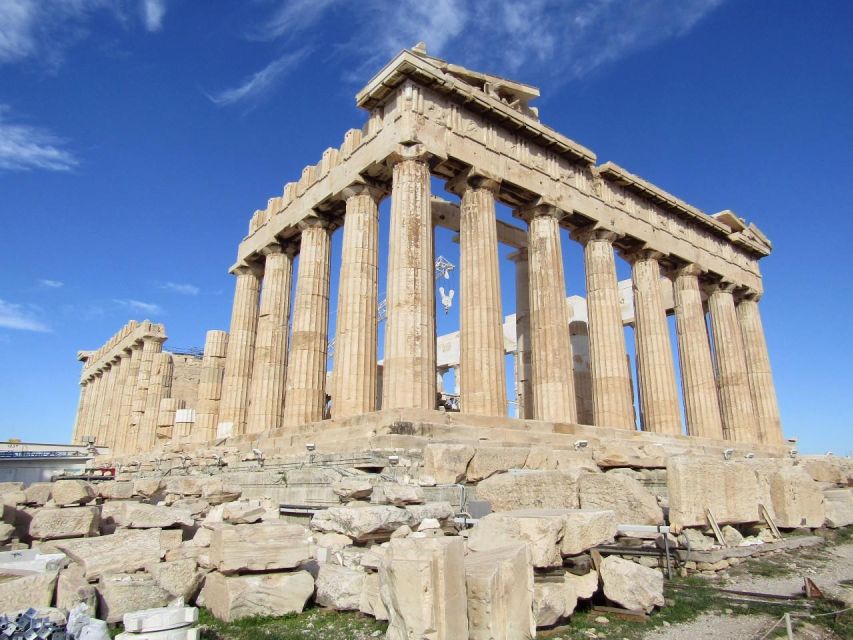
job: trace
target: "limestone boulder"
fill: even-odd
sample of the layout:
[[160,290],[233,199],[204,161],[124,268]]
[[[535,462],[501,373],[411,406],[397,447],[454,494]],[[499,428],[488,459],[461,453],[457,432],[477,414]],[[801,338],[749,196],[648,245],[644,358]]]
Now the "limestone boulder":
[[308,530],[301,526],[288,523],[284,521],[271,521],[257,524],[231,525],[225,523],[215,528],[212,533],[209,555],[211,564],[222,573],[228,574],[252,571],[269,571],[295,568],[312,557]]
[[692,528],[684,528],[678,538],[678,544],[683,548],[696,551],[706,551],[718,546],[716,540],[709,536],[704,535],[700,530]]
[[564,580],[569,590],[579,599],[590,599],[598,591],[599,585],[599,576],[597,571],[593,570],[583,575],[576,575],[570,572],[565,572]]
[[24,491],[24,486],[23,482],[0,482],[0,497],[8,493],[15,493]]
[[43,608],[50,607],[53,601],[58,574],[58,571],[47,571],[42,573],[0,580],[0,614],[15,614],[31,607],[36,608]]
[[321,606],[340,611],[359,611],[364,586],[365,572],[357,569],[349,568],[335,564],[320,564],[315,579],[315,602]]
[[424,476],[423,480],[430,484],[456,484],[465,478],[468,465],[473,457],[475,452],[473,447],[466,445],[438,443],[431,443],[424,448],[423,469]]
[[143,573],[135,574],[108,574],[101,577],[97,587],[99,604],[98,611],[99,617],[109,623],[114,623],[122,621],[124,615],[142,609],[148,609],[166,606],[173,596],[159,585],[153,576]]
[[70,611],[81,602],[87,606],[90,613],[94,615],[97,605],[97,592],[95,586],[88,582],[80,565],[73,563],[59,572],[56,589],[56,607]]
[[120,530],[112,535],[92,538],[59,540],[52,542],[53,546],[69,556],[74,561],[81,565],[87,579],[94,581],[106,573],[131,573],[160,561],[168,551],[179,546],[181,542],[181,530],[165,531],[154,528],[144,530]]
[[239,499],[242,494],[242,490],[239,485],[227,481],[221,478],[210,478],[203,481],[201,498],[211,505],[217,505],[235,501]]
[[735,547],[740,545],[744,539],[743,535],[736,529],[730,525],[725,525],[721,530],[726,545],[730,547]]
[[607,598],[625,608],[633,610],[642,610],[648,613],[656,606],[660,607],[664,606],[663,583],[663,575],[659,570],[648,568],[616,556],[607,556],[601,561],[600,569],[604,592]]
[[109,481],[100,483],[97,488],[99,496],[106,500],[129,500],[133,498],[134,494],[134,483],[129,481]]
[[534,594],[533,573],[529,550],[525,544],[514,543],[508,546],[479,552],[471,551],[464,558],[469,634],[469,640],[521,640],[535,637],[536,621],[533,614],[533,598]]
[[118,503],[111,515],[117,526],[133,529],[164,529],[179,526],[192,526],[194,521],[189,511],[166,506],[150,504],[132,501],[123,501]]
[[767,484],[771,502],[768,506],[778,527],[793,528],[802,527],[817,528],[823,525],[826,515],[821,488],[803,468],[789,460],[761,461],[756,465],[756,472]]
[[80,507],[54,508],[43,508],[36,510],[29,527],[29,534],[33,539],[40,540],[86,537],[97,535],[99,531],[100,515],[100,508],[96,506],[84,506]]
[[168,592],[171,596],[180,598],[185,602],[191,602],[199,592],[205,573],[199,569],[198,562],[193,558],[163,562],[149,566],[146,570],[155,580],[159,586]]
[[633,444],[629,445],[621,443],[604,441],[594,452],[594,461],[600,468],[621,468],[625,467],[638,468],[666,468],[667,458],[664,452],[653,446],[637,446]]
[[424,520],[437,520],[441,526],[449,526],[455,514],[455,510],[449,502],[430,502],[423,504],[413,504],[405,506],[405,511],[409,514],[411,527],[417,528]]
[[579,508],[577,474],[558,470],[546,471],[524,470],[494,475],[479,483],[476,488],[477,499],[488,501],[495,512],[522,509]]
[[611,510],[602,510],[583,509],[579,510],[565,510],[563,517],[565,524],[565,529],[561,547],[561,555],[574,555],[579,554],[591,548],[613,540],[617,532],[618,528],[615,512]]
[[348,502],[354,500],[363,500],[369,498],[373,491],[373,483],[366,479],[354,477],[350,477],[337,481],[332,484],[332,491],[344,502]]
[[464,566],[464,551],[462,537],[448,537],[414,539],[410,537],[391,541],[380,568],[380,594],[390,617],[386,640],[406,640],[414,638],[429,638],[433,640],[452,640],[468,638],[467,599]]
[[[126,640],[131,640],[135,637],[139,640],[138,636],[130,634],[154,634],[165,631],[184,628],[194,624],[198,621],[198,609],[194,607],[180,606],[167,607],[143,610],[127,614],[123,617],[123,625],[128,636],[132,636]],[[171,640],[164,637],[162,640]],[[182,636],[181,640],[185,640]]]
[[467,467],[466,477],[469,482],[478,482],[490,477],[495,474],[515,469],[523,469],[531,449],[524,447],[514,447],[482,446],[477,448]]
[[391,506],[378,505],[354,508],[346,507],[333,507],[316,513],[311,519],[311,528],[316,531],[340,533],[360,542],[375,539],[387,539],[394,530],[403,525],[409,525],[412,521],[412,516],[407,510]]
[[255,501],[225,503],[222,513],[223,521],[233,524],[250,524],[258,522],[263,519],[266,514],[266,507]]
[[536,510],[532,509],[488,514],[483,518],[469,531],[468,544],[469,550],[475,552],[489,551],[520,543],[525,544],[530,550],[530,560],[533,566],[539,568],[556,567],[562,565],[561,548],[565,530],[565,521],[561,510]]
[[381,598],[380,589],[380,579],[378,573],[366,573],[364,577],[363,587],[359,602],[359,611],[378,620],[388,620],[388,612]]
[[567,615],[566,610],[566,599],[565,584],[561,581],[534,583],[534,594],[532,606],[532,611],[535,622],[537,628],[552,627]]
[[416,504],[422,504],[426,501],[423,489],[418,486],[395,483],[383,483],[378,487],[375,495],[376,501],[385,504],[389,504],[400,507]]
[[830,483],[844,487],[849,485],[853,485],[853,461],[849,458],[843,458],[830,455],[825,455],[821,456],[803,456],[801,459],[801,465],[812,478],[816,481]]
[[12,524],[8,524],[4,522],[0,521],[0,545],[4,545],[10,542],[16,535],[16,529]]
[[31,506],[40,507],[45,505],[51,499],[51,493],[52,483],[44,482],[37,483],[33,483],[24,490],[25,499],[24,504]]
[[823,492],[826,517],[826,526],[833,528],[840,528],[853,524],[853,489],[847,488],[839,489],[826,490]]
[[149,499],[153,498],[161,493],[164,485],[162,479],[156,478],[146,478],[142,479],[138,479],[133,482],[133,495],[141,497],[145,499]]
[[164,484],[164,489],[165,493],[186,497],[201,497],[203,492],[203,487],[206,480],[202,478],[189,476],[180,476],[167,479]]
[[314,581],[310,573],[305,570],[292,573],[270,573],[240,576],[227,576],[217,572],[211,573],[206,577],[202,595],[205,605],[215,617],[222,621],[229,622],[253,616],[280,616],[290,613],[300,613],[314,591]]
[[55,505],[59,507],[79,505],[84,505],[94,500],[96,496],[96,492],[93,486],[88,482],[81,480],[59,480],[53,483],[51,490],[52,499]]
[[580,476],[578,489],[580,501],[580,505],[583,509],[606,510],[613,511],[618,524],[655,525],[664,523],[663,512],[655,496],[632,477],[624,474],[604,473],[605,474],[585,473]]
[[314,533],[311,537],[310,541],[317,547],[324,548],[331,552],[339,551],[353,544],[353,540],[347,536],[336,533]]

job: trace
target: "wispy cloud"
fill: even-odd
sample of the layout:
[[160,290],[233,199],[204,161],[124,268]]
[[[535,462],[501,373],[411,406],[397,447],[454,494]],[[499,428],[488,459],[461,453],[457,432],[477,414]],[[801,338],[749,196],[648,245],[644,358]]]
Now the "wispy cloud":
[[[344,75],[363,81],[392,55],[421,41],[426,42],[429,53],[478,70],[513,76],[522,81],[558,83],[577,80],[639,51],[687,33],[725,0],[509,0],[400,0],[394,4],[383,0],[365,0],[359,3],[346,3],[339,0],[282,0],[249,37],[274,41],[291,48],[298,34],[300,43],[320,43],[349,63]],[[340,14],[339,19],[350,27],[339,40],[329,39],[329,30],[323,28],[332,11]],[[253,84],[248,81],[224,97],[223,102],[241,100],[243,90]],[[264,78],[265,91],[280,75],[273,74]]]
[[45,287],[55,289],[63,287],[64,283],[61,281],[49,279],[39,279],[39,284]]
[[40,332],[49,332],[52,330],[43,322],[36,318],[32,310],[20,304],[11,303],[0,299],[0,327],[10,329]]
[[162,288],[179,294],[186,295],[195,296],[200,293],[200,288],[194,285],[187,283],[183,283],[167,282],[160,287]]
[[145,302],[133,299],[114,299],[114,302],[131,309],[155,316],[165,315],[164,309],[155,303]]
[[166,10],[166,4],[165,0],[142,0],[142,7],[143,19],[147,30],[151,32],[162,30],[162,23]]
[[238,86],[212,94],[208,94],[208,98],[217,105],[227,106],[256,100],[268,92],[279,79],[283,77],[303,60],[308,54],[308,48],[303,48],[296,51],[287,53],[275,59],[262,69],[248,77]]
[[27,124],[8,122],[9,105],[0,104],[0,169],[13,170],[24,170],[39,169],[61,171],[66,171],[74,168],[79,163],[71,152],[63,148],[64,141],[45,129]]

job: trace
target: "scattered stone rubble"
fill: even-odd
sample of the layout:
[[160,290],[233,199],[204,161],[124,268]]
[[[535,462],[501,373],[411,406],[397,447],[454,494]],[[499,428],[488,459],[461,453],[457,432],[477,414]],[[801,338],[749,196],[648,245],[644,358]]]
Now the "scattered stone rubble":
[[[526,638],[571,616],[580,602],[589,600],[646,612],[663,605],[664,548],[669,548],[672,566],[682,572],[719,572],[755,553],[820,542],[815,536],[775,539],[760,510],[762,505],[782,529],[840,527],[853,523],[853,471],[847,461],[735,460],[674,456],[646,467],[600,467],[589,454],[519,447],[435,445],[423,452],[399,451],[397,468],[370,473],[351,468],[342,474],[322,465],[260,465],[224,448],[215,457],[204,451],[180,463],[183,475],[172,474],[169,463],[145,461],[120,469],[117,479],[94,484],[74,479],[33,485],[0,484],[6,540],[0,555],[0,612],[11,618],[28,609],[65,615],[77,608],[109,624],[124,622],[123,638],[195,639],[194,618],[170,628],[162,620],[194,615],[174,605],[185,603],[206,607],[221,620],[299,612],[311,601],[336,611],[358,611],[389,623],[388,640],[419,637],[429,631],[431,638]],[[297,520],[279,515],[279,506],[296,496],[325,500],[325,507]],[[459,514],[476,501],[488,501],[492,510],[466,529]],[[706,518],[709,509],[721,526],[723,541],[717,540]]]

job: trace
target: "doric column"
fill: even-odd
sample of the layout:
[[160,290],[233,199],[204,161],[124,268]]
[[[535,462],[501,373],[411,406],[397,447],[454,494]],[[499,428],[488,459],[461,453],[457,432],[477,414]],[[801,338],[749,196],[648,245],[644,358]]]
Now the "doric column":
[[262,251],[266,255],[254,355],[247,429],[247,433],[259,433],[280,426],[283,411],[286,376],[288,332],[293,259],[293,251],[276,243],[268,246]]
[[205,443],[215,439],[219,413],[219,408],[225,369],[228,335],[225,331],[217,330],[211,330],[206,333],[206,338],[200,378],[196,411],[196,421],[191,438],[192,442]]
[[117,372],[114,361],[106,362],[102,382],[104,389],[100,405],[98,429],[98,442],[103,446],[109,446],[109,439],[111,428],[111,412],[114,395]]
[[593,421],[596,426],[616,427],[626,429],[634,429],[633,392],[627,361],[627,353],[622,318],[613,244],[617,236],[614,232],[602,229],[580,231],[575,237],[583,244],[586,278],[588,326],[593,412]]
[[178,399],[169,397],[165,397],[160,400],[156,421],[155,438],[155,443],[175,441],[177,435],[175,432],[176,411],[185,407],[185,401]]
[[460,408],[463,413],[497,416],[506,415],[507,406],[500,281],[495,198],[499,185],[498,181],[468,172],[459,176],[448,184],[448,189],[461,195],[459,240],[460,244]]
[[636,348],[639,378],[639,392],[643,429],[652,432],[675,434],[682,433],[679,403],[675,378],[674,363],[667,320],[661,292],[661,271],[659,261],[661,254],[652,250],[642,250],[629,256],[632,263],[632,278],[634,305]]
[[129,366],[126,358],[122,354],[113,360],[113,369],[112,374],[114,381],[111,397],[109,413],[109,421],[106,440],[108,446],[115,452],[120,433],[120,413]]
[[247,266],[242,266],[235,270],[236,280],[222,394],[219,411],[219,425],[224,435],[237,435],[245,432],[248,410],[250,380],[252,372],[259,308],[260,278],[254,270]]
[[424,156],[416,146],[402,149],[394,158],[387,286],[387,318],[385,330],[383,385],[383,409],[400,408],[434,409],[436,404],[436,377],[434,241],[430,199],[430,171]]
[[323,419],[326,397],[325,385],[327,361],[330,276],[330,233],[326,222],[317,218],[311,218],[301,223],[301,243],[293,312],[291,347],[288,361],[283,422],[284,426],[298,426]]
[[718,376],[718,385],[724,438],[739,442],[757,442],[755,410],[749,385],[747,367],[742,334],[734,303],[733,292],[735,285],[725,282],[711,286],[708,301]]
[[81,431],[84,427],[86,404],[86,397],[87,393],[90,389],[87,380],[83,380],[80,384],[80,391],[77,410],[73,429],[71,442],[74,444],[78,444],[80,440]]
[[573,359],[569,329],[569,316],[563,268],[559,220],[560,212],[554,206],[538,205],[522,213],[528,221],[529,281],[529,298],[532,351],[531,361],[533,380],[533,418],[540,420],[577,423],[577,412],[573,374]]
[[122,399],[117,423],[118,433],[116,440],[116,450],[120,453],[128,453],[128,435],[130,428],[130,421],[133,397],[136,388],[142,350],[142,343],[135,343],[125,350],[126,356],[127,375],[122,392]]
[[718,394],[711,353],[705,313],[698,278],[701,274],[701,268],[691,264],[677,270],[673,273],[675,313],[682,384],[688,435],[717,439],[723,439],[722,426]]
[[95,396],[90,419],[90,427],[91,435],[99,446],[103,446],[102,435],[100,430],[103,416],[103,411],[106,388],[106,369],[99,369],[94,372],[95,378]]
[[755,410],[758,434],[761,442],[776,444],[784,442],[777,399],[766,341],[758,303],[759,295],[751,293],[740,299],[736,307],[742,335],[750,389]]
[[87,392],[82,424],[80,434],[81,440],[83,436],[92,437],[96,436],[95,430],[93,426],[94,422],[94,417],[97,409],[98,391],[99,393],[98,383],[99,379],[93,370],[87,377]]
[[345,418],[376,410],[378,266],[379,259],[378,244],[379,213],[378,206],[382,193],[364,184],[354,184],[342,193],[346,201],[336,326],[332,404],[332,417]]
[[527,419],[533,418],[533,404],[531,350],[529,300],[529,274],[528,251],[526,246],[509,255],[509,259],[515,263],[516,319],[516,358],[515,362],[518,418]]
[[130,426],[126,440],[128,453],[137,453],[148,449],[141,446],[141,438],[142,434],[141,427],[146,408],[152,370],[155,355],[162,352],[162,346],[164,339],[148,337],[143,340],[135,391],[132,400]]
[[150,382],[146,399],[145,410],[140,425],[138,442],[141,451],[150,451],[157,443],[156,430],[161,401],[171,395],[173,368],[172,354],[160,352],[154,356],[151,369]]

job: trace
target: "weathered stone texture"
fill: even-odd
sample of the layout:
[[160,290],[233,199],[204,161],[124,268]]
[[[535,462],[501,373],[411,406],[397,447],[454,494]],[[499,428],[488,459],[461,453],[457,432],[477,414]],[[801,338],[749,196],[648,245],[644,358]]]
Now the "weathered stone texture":
[[544,471],[524,470],[495,475],[477,484],[477,499],[489,501],[493,511],[505,511],[517,509],[562,508],[575,508],[579,507],[578,494],[578,475],[574,473],[556,470],[552,471]]
[[217,572],[212,573],[207,576],[202,594],[206,606],[216,618],[228,622],[254,616],[279,616],[289,613],[300,613],[314,591],[314,580],[308,571],[299,571],[294,573],[271,573],[241,576],[226,576]]
[[223,573],[237,573],[249,571],[267,571],[295,568],[312,557],[308,537],[308,531],[303,527],[281,521],[256,524],[230,525],[218,525],[213,531],[210,547],[210,561],[217,570]]

